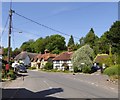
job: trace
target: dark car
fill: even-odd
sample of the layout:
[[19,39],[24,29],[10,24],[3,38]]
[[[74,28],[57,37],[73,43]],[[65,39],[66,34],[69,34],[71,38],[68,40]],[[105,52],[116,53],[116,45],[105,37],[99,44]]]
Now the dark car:
[[92,66],[91,69],[92,74],[94,72],[95,72],[101,68],[97,65],[96,66]]
[[25,66],[21,64],[17,66],[17,68],[18,72],[27,73],[27,70]]

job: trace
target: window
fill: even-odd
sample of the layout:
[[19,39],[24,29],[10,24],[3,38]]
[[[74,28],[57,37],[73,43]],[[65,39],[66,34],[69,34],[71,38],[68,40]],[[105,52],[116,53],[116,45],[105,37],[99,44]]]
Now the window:
[[59,62],[61,61],[56,61],[57,64],[61,63]]

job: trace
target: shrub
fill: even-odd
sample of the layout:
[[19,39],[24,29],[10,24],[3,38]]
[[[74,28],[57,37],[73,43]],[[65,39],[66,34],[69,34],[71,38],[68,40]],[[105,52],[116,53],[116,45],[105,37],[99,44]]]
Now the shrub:
[[109,67],[104,70],[104,74],[111,76],[115,75],[119,75],[120,77],[120,65],[114,65],[110,67]]
[[82,72],[85,73],[90,73],[91,72],[91,68],[89,66],[86,66],[82,67]]
[[78,67],[74,67],[74,72],[77,73],[78,71]]
[[16,78],[16,75],[13,70],[11,70],[7,73],[7,77],[8,75],[12,80]]
[[49,70],[53,69],[53,64],[50,62],[46,63],[46,65],[44,67],[44,69]]

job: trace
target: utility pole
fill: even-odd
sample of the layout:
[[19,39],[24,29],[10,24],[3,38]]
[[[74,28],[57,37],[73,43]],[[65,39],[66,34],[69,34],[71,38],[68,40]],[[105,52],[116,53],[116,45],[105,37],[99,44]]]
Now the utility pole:
[[10,57],[11,45],[11,34],[12,22],[12,9],[10,9],[9,14],[9,18],[10,18],[9,22],[9,26],[8,39],[8,62],[10,65],[10,61],[11,55]]

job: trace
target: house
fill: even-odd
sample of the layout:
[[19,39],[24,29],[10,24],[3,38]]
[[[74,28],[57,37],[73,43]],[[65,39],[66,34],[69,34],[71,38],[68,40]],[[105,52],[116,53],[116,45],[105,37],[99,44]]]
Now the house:
[[31,63],[31,67],[35,66],[35,67],[39,68],[43,68],[47,62],[52,62],[52,59],[56,57],[56,54],[53,54],[49,53],[48,49],[47,51],[46,49],[44,54],[39,54],[36,56],[34,58]]
[[97,55],[94,60],[93,63],[95,64],[93,65],[98,64],[102,64],[103,67],[105,67],[105,64],[107,60],[109,57],[109,55],[107,54],[97,54]]
[[24,63],[24,65],[29,66],[30,66],[31,62],[31,59],[35,57],[35,56],[39,54],[34,53],[30,53],[25,51],[23,51],[14,58],[15,60],[16,61],[20,63]]
[[0,59],[2,59],[3,51],[2,47],[1,49],[0,47]]
[[94,60],[93,62],[100,63],[102,63],[109,58],[109,55],[107,54],[97,54],[97,55]]
[[64,71],[65,69],[71,71],[73,71],[71,59],[71,57],[73,53],[74,52],[66,51],[68,52],[64,52],[57,56],[53,59],[53,69],[62,70]]

